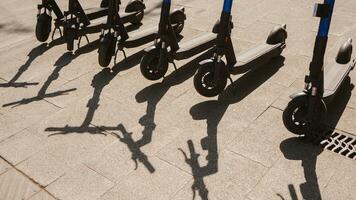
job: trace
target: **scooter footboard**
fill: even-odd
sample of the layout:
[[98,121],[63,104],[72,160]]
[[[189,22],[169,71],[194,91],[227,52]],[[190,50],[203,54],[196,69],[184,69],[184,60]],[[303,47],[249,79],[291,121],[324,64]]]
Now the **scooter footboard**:
[[270,61],[271,59],[280,55],[285,47],[285,44],[283,43],[272,45],[265,43],[261,44],[243,52],[236,57],[237,62],[234,67],[236,69],[233,73],[235,74],[242,73],[256,67],[258,67]]
[[127,48],[132,48],[137,47],[143,45],[152,41],[156,38],[158,30],[158,27],[156,26],[152,26],[152,27],[134,32],[130,36],[130,38],[125,41],[123,45]]
[[180,45],[180,49],[176,52],[175,57],[176,60],[181,60],[186,59],[205,51],[211,48],[215,45],[216,38],[216,34],[212,33],[204,33],[204,34],[197,37],[189,41],[185,42]]

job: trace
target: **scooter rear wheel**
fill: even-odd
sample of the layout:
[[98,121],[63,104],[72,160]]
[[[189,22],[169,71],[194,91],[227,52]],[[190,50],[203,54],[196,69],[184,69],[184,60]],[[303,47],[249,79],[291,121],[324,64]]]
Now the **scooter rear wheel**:
[[105,68],[106,67],[111,63],[111,60],[115,52],[115,47],[116,43],[113,40],[109,35],[105,35],[102,39],[99,46],[98,53],[98,58],[99,64],[100,66]]
[[214,63],[207,63],[209,64],[202,65],[198,70],[195,76],[194,77],[194,86],[197,92],[201,95],[207,97],[212,97],[216,96],[224,90],[226,86],[227,82],[227,78],[225,75],[221,75],[221,76],[217,82],[218,83],[215,83],[214,78],[215,69],[214,68]]
[[[293,99],[289,102],[283,113],[283,122],[288,131],[292,132],[293,134],[300,135],[307,135],[311,132],[312,125],[311,123],[307,121],[308,104],[308,100],[307,96],[301,96]],[[326,107],[324,102],[323,101],[319,101],[318,105],[316,105],[315,117],[319,123],[313,126],[316,127],[320,128],[320,125],[322,125],[324,121],[326,113]]]
[[43,13],[39,15],[37,19],[37,22],[35,31],[37,40],[41,42],[45,42],[48,39],[51,32],[52,17],[50,16],[46,13]]
[[163,77],[166,73],[168,69],[168,61],[164,62],[161,66],[159,63],[159,58],[160,54],[159,53],[159,49],[155,49],[148,52],[142,57],[142,59],[140,65],[140,69],[143,76],[147,79],[152,81],[157,80]]

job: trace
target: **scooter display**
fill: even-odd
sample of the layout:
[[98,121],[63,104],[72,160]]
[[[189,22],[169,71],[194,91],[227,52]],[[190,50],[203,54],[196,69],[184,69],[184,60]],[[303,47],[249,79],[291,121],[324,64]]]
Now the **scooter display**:
[[[107,19],[107,23],[100,36],[100,44],[98,52],[98,58],[99,64],[103,67],[107,67],[110,63],[114,55],[116,64],[116,60],[118,51],[122,51],[126,60],[125,48],[134,48],[148,43],[156,39],[160,32],[161,28],[159,28],[155,25],[139,31],[133,32],[132,34],[128,34],[123,23],[123,21],[118,12],[111,12]],[[183,30],[186,17],[184,8],[174,10],[170,13],[171,4],[170,0],[164,0],[161,8],[160,25],[165,24],[167,29],[174,35],[179,34]],[[114,2],[118,0],[110,0],[110,2]]]
[[[96,8],[83,9],[78,0],[69,0],[68,11],[62,12],[55,0],[42,0],[42,4],[38,4],[38,11],[36,29],[36,37],[38,41],[45,42],[48,38],[52,30],[52,13],[53,11],[56,17],[53,21],[55,27],[52,34],[52,40],[57,29],[59,31],[62,38],[62,32],[61,27],[64,31],[64,35],[68,46],[68,50],[73,50],[73,43],[75,39],[80,39],[87,34],[100,32],[102,25],[105,21],[104,17],[108,15],[108,0],[102,0],[100,7]],[[122,19],[124,23],[139,24],[143,18],[145,6],[142,0],[132,0],[127,5]]]
[[[179,44],[175,34],[170,30],[171,23],[168,18],[167,20],[161,20],[159,27],[158,36],[154,42],[154,45],[146,49],[145,48],[145,53],[141,60],[140,67],[141,72],[144,77],[149,80],[157,80],[163,77],[167,72],[169,63],[172,63],[177,70],[174,60],[184,60],[206,51],[211,48],[215,45],[216,34],[215,27],[212,33],[206,33],[199,35],[193,39]],[[165,3],[169,3],[171,2],[166,0]]]
[[340,48],[334,62],[329,65],[324,67],[324,57],[327,45],[328,37],[335,1],[336,0],[324,0],[324,4],[315,4],[314,16],[321,18],[318,31],[315,42],[312,60],[309,67],[309,74],[305,78],[305,87],[303,92],[298,93],[291,95],[291,100],[283,112],[283,121],[286,128],[291,132],[298,135],[304,135],[309,138],[314,139],[321,137],[323,137],[324,121],[327,115],[327,106],[337,94],[341,87],[347,82],[349,74],[356,64],[356,60],[351,60],[352,52],[352,40],[348,39]]
[[[194,85],[197,92],[206,97],[213,97],[219,94],[225,89],[228,78],[232,83],[231,75],[234,75],[254,69],[268,62],[273,58],[279,56],[285,47],[286,46],[285,41],[287,37],[286,25],[276,26],[270,33],[267,39],[267,41],[243,52],[239,55],[235,56],[233,45],[231,38],[231,31],[233,27],[231,20],[231,11],[233,0],[224,0],[223,12],[222,12],[219,26],[217,28],[218,34],[216,40],[216,47],[213,58],[200,62],[200,67],[194,77]],[[226,60],[226,65],[222,58],[225,56]]]

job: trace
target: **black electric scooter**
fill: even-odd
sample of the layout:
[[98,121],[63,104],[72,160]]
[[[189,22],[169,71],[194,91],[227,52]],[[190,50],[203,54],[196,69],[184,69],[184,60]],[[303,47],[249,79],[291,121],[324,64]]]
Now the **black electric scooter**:
[[[158,34],[158,38],[155,39],[154,45],[146,49],[145,48],[145,53],[141,60],[140,67],[141,72],[144,77],[149,80],[157,80],[163,77],[167,72],[169,63],[173,63],[176,70],[176,66],[173,60],[182,60],[187,59],[205,51],[211,48],[215,45],[216,33],[217,28],[214,28],[212,33],[205,33],[200,35],[189,41],[179,44],[175,34],[170,30],[170,26],[171,22],[167,19],[160,22]],[[163,3],[170,3],[170,0],[167,0]]]
[[[109,4],[108,0],[102,0],[101,4],[99,8],[95,8],[83,9],[78,0],[69,0],[69,7],[67,12],[62,12],[55,0],[42,0],[42,4],[38,4],[38,11],[36,29],[36,36],[39,42],[45,42],[48,38],[52,28],[52,12],[54,12],[56,16],[54,23],[55,28],[52,34],[52,41],[57,28],[59,31],[62,38],[62,33],[61,28],[64,29],[65,38],[68,46],[68,50],[73,50],[73,44],[74,40],[91,33],[100,32],[105,19],[103,17],[107,16],[109,11],[108,4]],[[122,19],[124,23],[139,24],[143,18],[145,6],[142,0],[131,0],[127,5]]]
[[312,60],[309,67],[309,74],[305,78],[305,87],[303,92],[298,93],[291,95],[292,100],[288,104],[283,113],[283,121],[286,128],[291,132],[298,135],[304,135],[309,138],[316,139],[323,137],[322,133],[324,128],[323,126],[327,113],[327,104],[331,102],[348,78],[350,71],[356,66],[356,60],[351,60],[352,52],[352,40],[348,39],[340,48],[336,57],[335,62],[328,66],[324,67],[324,57],[327,45],[328,35],[332,17],[335,0],[324,0],[324,4],[316,4],[314,14],[314,16],[321,18],[318,32],[315,43]]
[[[106,26],[102,31],[100,38],[101,43],[100,44],[98,52],[98,56],[99,64],[103,67],[107,67],[110,63],[113,56],[115,56],[115,64],[116,60],[118,51],[122,51],[125,59],[126,59],[126,54],[124,50],[126,48],[133,48],[141,46],[150,42],[156,39],[160,29],[155,26],[150,27],[133,33],[129,35],[126,30],[123,24],[122,19],[118,13],[119,12],[112,12],[108,17]],[[170,1],[164,0],[161,9],[160,24],[164,23],[168,26],[174,35],[179,33],[183,30],[186,17],[184,8],[174,10],[170,14]],[[169,21],[172,23],[165,23]],[[109,0],[112,1],[118,1],[116,0]]]
[[[231,38],[232,23],[231,22],[231,11],[233,0],[224,0],[224,8],[221,17],[216,40],[216,49],[213,58],[200,62],[200,66],[194,78],[194,86],[198,93],[206,97],[212,97],[217,95],[225,89],[228,79],[232,80],[230,76],[251,70],[266,63],[275,57],[279,56],[285,47],[285,41],[287,37],[286,25],[278,26],[273,29],[268,36],[267,41],[243,52],[236,57],[235,54]],[[225,64],[222,59],[225,55],[227,63]]]
[[[87,34],[96,33],[100,32],[105,26],[105,17],[97,19],[91,20],[85,15],[84,10],[79,8],[80,6],[78,0],[71,0],[69,1],[77,1],[77,3],[72,5],[74,5],[76,9],[69,9],[69,12],[64,12],[65,18],[66,23],[64,27],[64,33],[65,39],[67,43],[67,48],[69,51],[73,51],[74,40],[78,40],[78,47],[80,44],[81,39],[84,35],[88,42],[89,42]],[[133,0],[133,6],[128,9],[126,8],[132,14],[126,13],[126,18],[123,18],[123,23],[130,22],[133,24],[139,24],[143,17],[145,6],[143,3],[143,0]],[[119,6],[121,1],[117,1],[117,7]],[[108,11],[105,16],[107,16],[109,12],[113,11]],[[108,7],[108,10],[113,8]]]

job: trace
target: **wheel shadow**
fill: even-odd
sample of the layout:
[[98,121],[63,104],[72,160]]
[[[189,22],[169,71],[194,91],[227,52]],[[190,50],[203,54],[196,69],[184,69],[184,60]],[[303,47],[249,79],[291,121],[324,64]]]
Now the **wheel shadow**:
[[[351,82],[350,76],[348,77],[343,84],[343,85],[338,92],[337,96],[335,96],[332,102],[328,103],[328,111],[329,115],[327,117],[326,126],[324,130],[322,130],[326,132],[324,140],[320,141],[317,143],[310,143],[306,138],[302,137],[296,137],[287,139],[280,144],[280,149],[284,155],[285,158],[289,160],[298,160],[302,161],[302,165],[306,182],[301,184],[300,185],[300,191],[303,198],[307,200],[312,200],[316,199],[321,200],[322,198],[315,169],[316,169],[317,157],[323,152],[324,148],[322,144],[325,140],[327,142],[329,137],[333,134],[336,130],[337,125],[341,117],[344,112],[351,97],[354,86]],[[288,187],[292,200],[298,200],[297,193],[295,189],[294,185],[290,184]],[[282,199],[284,199],[280,194],[276,194]]]
[[[186,153],[184,153],[185,159],[187,163],[192,169],[192,173],[194,180],[192,187],[194,198],[197,190],[202,200],[208,199],[208,191],[203,180],[204,177],[214,174],[218,172],[218,146],[217,137],[219,124],[228,108],[232,104],[238,103],[250,94],[262,84],[275,74],[284,64],[285,57],[280,56],[280,57],[273,59],[268,65],[246,73],[230,85],[224,92],[219,95],[218,100],[210,100],[194,105],[190,110],[191,117],[195,120],[206,120],[207,126],[207,137],[201,138],[201,145],[203,149],[208,151],[208,155],[206,159],[208,162],[206,166],[202,167],[200,166],[196,157],[198,154],[190,148],[191,159],[187,159]],[[191,142],[188,141],[188,145],[192,145]]]

